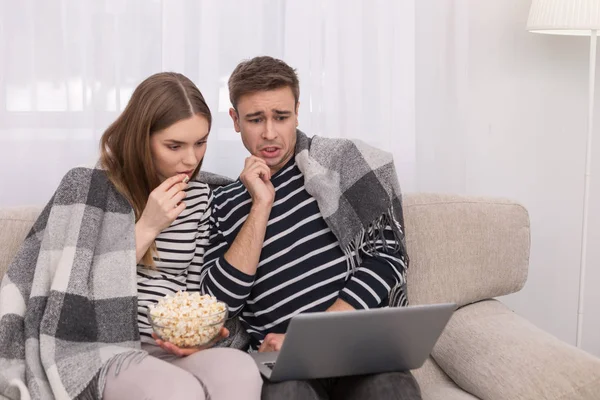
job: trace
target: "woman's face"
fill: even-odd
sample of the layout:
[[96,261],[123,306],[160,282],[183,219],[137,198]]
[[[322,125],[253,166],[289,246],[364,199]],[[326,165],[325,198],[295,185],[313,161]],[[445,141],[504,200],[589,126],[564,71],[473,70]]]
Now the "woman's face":
[[194,172],[202,160],[206,151],[206,144],[209,132],[209,124],[207,119],[199,113],[187,119],[181,120],[170,126],[162,130],[151,134],[150,139],[150,145],[153,161],[158,175],[161,182],[174,175],[185,173],[191,180]]

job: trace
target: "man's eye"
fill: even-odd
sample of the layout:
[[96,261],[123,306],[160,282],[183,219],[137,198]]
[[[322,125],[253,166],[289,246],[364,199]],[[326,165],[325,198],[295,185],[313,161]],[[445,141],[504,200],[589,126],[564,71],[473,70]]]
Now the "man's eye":
[[280,116],[275,118],[277,119],[275,120],[279,121],[283,121],[287,119],[289,117],[287,116]]
[[259,118],[255,118],[257,119],[253,119],[249,120],[249,122],[254,123],[258,123],[262,120]]
[[176,150],[180,148],[180,146],[178,145],[173,145],[169,146],[169,149],[174,150]]

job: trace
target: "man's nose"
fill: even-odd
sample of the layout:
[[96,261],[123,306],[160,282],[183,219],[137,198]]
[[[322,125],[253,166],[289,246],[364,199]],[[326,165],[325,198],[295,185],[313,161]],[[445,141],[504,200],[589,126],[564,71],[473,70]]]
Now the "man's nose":
[[268,119],[266,122],[264,132],[263,130],[262,138],[265,140],[273,140],[277,137],[277,133],[274,125],[272,120]]

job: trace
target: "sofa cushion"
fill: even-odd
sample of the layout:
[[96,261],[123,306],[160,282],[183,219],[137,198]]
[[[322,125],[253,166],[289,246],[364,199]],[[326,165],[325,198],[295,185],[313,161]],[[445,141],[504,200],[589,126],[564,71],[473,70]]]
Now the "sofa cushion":
[[0,209],[0,279],[3,277],[11,260],[12,260],[24,239],[30,230],[37,217],[42,210],[38,207],[21,207],[17,208],[6,208]]
[[434,360],[430,357],[421,368],[412,371],[413,374],[420,386],[423,400],[479,400],[478,398],[464,391],[455,384],[440,368]]
[[442,369],[461,387],[484,400],[506,399],[517,400],[596,400],[600,398],[600,360],[579,349],[565,343],[536,327],[510,310],[503,304],[495,300],[488,300],[462,308],[455,313],[434,348],[433,357]]

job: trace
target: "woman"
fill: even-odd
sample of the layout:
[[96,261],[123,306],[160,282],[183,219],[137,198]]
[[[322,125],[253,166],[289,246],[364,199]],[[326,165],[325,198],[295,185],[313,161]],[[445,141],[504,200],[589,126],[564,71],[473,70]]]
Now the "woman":
[[[211,123],[210,111],[196,85],[179,73],[159,73],[148,78],[137,87],[124,111],[102,136],[100,161],[95,168],[75,168],[66,175],[10,266],[0,290],[0,298],[11,296],[15,301],[0,303],[0,332],[11,332],[0,336],[0,348],[15,347],[16,351],[0,353],[0,393],[10,398],[101,398],[107,400],[134,399],[259,399],[262,382],[255,364],[246,353],[232,349],[180,349],[155,338],[147,318],[147,307],[167,294],[182,290],[199,291],[199,274],[203,253],[195,246],[208,232],[210,190],[206,184],[195,180],[204,156]],[[219,339],[229,334],[224,328]]]

